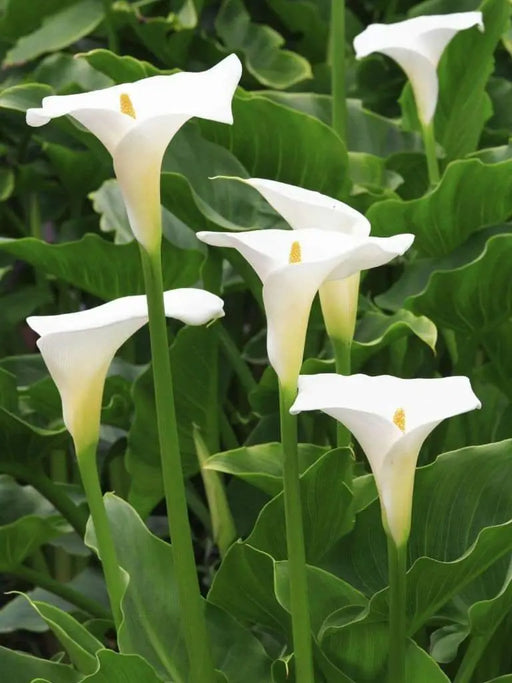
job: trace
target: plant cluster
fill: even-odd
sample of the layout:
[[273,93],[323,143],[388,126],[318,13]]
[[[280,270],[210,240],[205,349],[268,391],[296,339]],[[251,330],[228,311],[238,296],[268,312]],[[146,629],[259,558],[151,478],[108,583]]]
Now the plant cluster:
[[0,4],[0,40],[5,77],[0,93],[1,121],[0,356],[0,673],[10,683],[285,683],[511,683],[512,536],[511,315],[512,198],[510,6],[508,0],[395,2],[189,0],[61,0],[3,0]]

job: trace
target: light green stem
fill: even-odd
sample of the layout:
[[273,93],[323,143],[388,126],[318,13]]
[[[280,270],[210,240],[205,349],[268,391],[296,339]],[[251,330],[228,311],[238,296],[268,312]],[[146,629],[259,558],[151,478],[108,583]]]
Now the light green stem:
[[104,19],[107,33],[108,41],[108,48],[110,52],[119,53],[119,43],[117,35],[115,29],[113,20],[112,9],[112,0],[101,0],[104,7],[105,15]]
[[221,323],[217,323],[214,328],[218,336],[221,346],[223,352],[230,363],[240,382],[246,393],[249,393],[257,387],[257,383],[252,374],[247,364],[242,357],[238,348],[226,329]]
[[189,658],[190,669],[188,683],[213,683],[215,679],[214,667],[198,580],[190,529],[178,437],[163,295],[163,287],[160,249],[150,254],[141,247],[141,255],[147,296],[156,406],[163,480],[175,570],[185,641]]
[[331,72],[332,116],[332,127],[343,141],[346,142],[346,123],[347,115],[345,93],[345,4],[344,0],[331,0],[331,24],[330,28]]
[[283,480],[289,575],[290,585],[290,596],[295,667],[296,672],[295,677],[296,683],[314,683],[311,632],[309,608],[305,549],[297,447],[297,418],[289,412],[295,397],[296,390],[279,385],[280,404],[281,436],[284,460],[283,469]]
[[388,561],[389,583],[389,650],[388,673],[388,683],[405,683],[406,620],[406,578],[407,544],[398,547],[390,536],[388,536]]
[[433,122],[426,124],[422,124],[422,131],[427,162],[429,182],[430,186],[433,187],[437,185],[440,179],[439,168],[436,153],[436,146]]
[[96,444],[77,450],[77,459],[82,482],[86,495],[94,527],[99,554],[102,564],[108,593],[115,625],[118,631],[122,621],[121,602],[124,590],[123,580],[105,507],[99,479],[96,458]]
[[90,615],[103,619],[111,619],[111,614],[101,604],[89,598],[66,584],[56,580],[47,574],[43,573],[22,565],[8,572],[30,583],[35,586],[38,586],[62,598]]
[[[333,337],[332,342],[334,348],[336,369],[336,373],[348,376],[351,372],[351,340],[334,339]],[[337,446],[340,447],[349,446],[351,443],[351,439],[350,432],[344,425],[337,421]]]

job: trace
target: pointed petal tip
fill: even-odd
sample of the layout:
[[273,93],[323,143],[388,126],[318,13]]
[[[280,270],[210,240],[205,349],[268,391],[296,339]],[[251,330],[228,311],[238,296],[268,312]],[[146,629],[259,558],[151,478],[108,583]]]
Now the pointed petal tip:
[[46,124],[50,121],[50,117],[46,116],[43,108],[31,108],[26,111],[26,122],[28,126],[34,127],[38,127],[42,126]]

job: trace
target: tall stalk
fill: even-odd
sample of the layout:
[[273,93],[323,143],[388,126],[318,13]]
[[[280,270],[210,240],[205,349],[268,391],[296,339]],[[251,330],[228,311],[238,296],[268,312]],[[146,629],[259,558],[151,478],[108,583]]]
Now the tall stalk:
[[343,141],[346,142],[346,122],[347,116],[345,92],[345,0],[331,0],[330,48],[331,80],[332,108],[332,127]]
[[[351,371],[351,340],[339,339],[332,338],[332,343],[334,348],[336,372],[346,376],[350,375]],[[341,422],[337,421],[337,447],[349,446],[351,442],[351,437],[350,432]]]
[[314,678],[306,564],[305,545],[304,540],[297,444],[297,418],[289,412],[297,390],[279,385],[281,437],[284,458],[283,475],[284,499],[286,527],[292,625],[295,665],[295,679],[297,683],[314,683]]
[[180,455],[166,323],[164,307],[161,256],[160,247],[149,253],[141,246],[141,256],[147,297],[157,419],[160,447],[162,471],[172,549],[184,634],[189,660],[189,683],[214,683],[215,673],[196,568],[187,507],[185,486]]
[[388,565],[389,587],[389,649],[388,672],[388,683],[406,683],[405,674],[406,628],[406,578],[407,544],[397,546],[392,538],[388,535]]
[[435,140],[433,122],[422,125],[422,131],[427,161],[429,183],[432,188],[437,185],[440,179],[439,169],[436,151],[436,144]]

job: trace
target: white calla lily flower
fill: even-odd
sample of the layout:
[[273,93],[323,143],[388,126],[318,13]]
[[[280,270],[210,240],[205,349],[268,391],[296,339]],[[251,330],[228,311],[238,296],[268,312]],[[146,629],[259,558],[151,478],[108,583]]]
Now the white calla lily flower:
[[[97,441],[99,429],[102,397],[105,379],[111,362],[119,347],[148,321],[147,301],[144,294],[120,298],[91,309],[66,314],[47,316],[32,316],[27,319],[28,325],[40,335],[37,343],[49,371],[59,391],[62,401],[64,422],[74,441],[77,453],[82,452]],[[169,290],[164,293],[165,316],[175,318],[189,325],[201,325],[224,315],[222,299],[209,292],[191,288]]]
[[322,282],[346,278],[360,271],[386,263],[409,248],[415,237],[409,233],[387,238],[356,237],[338,232],[314,229],[284,230],[267,229],[238,233],[204,232],[197,233],[198,238],[209,245],[236,248],[252,266],[263,283],[263,298],[267,319],[267,350],[270,363],[276,371],[282,386],[294,389],[301,366],[309,313],[315,295]]
[[[243,181],[255,188],[294,230],[307,229],[331,230],[356,237],[366,237],[370,235],[371,225],[365,216],[345,203],[317,192],[281,182],[258,178],[250,178]],[[350,343],[354,334],[358,302],[360,274],[358,272],[346,278],[323,283],[319,289],[322,311],[327,331],[331,339]]]
[[424,126],[431,123],[436,108],[439,88],[437,72],[438,63],[445,48],[456,33],[477,26],[482,32],[484,29],[482,13],[477,11],[440,15],[420,16],[392,24],[373,24],[368,27],[354,39],[354,47],[357,59],[378,52],[383,53],[396,61],[406,74],[411,83],[415,98],[419,117]]
[[481,407],[481,403],[473,392],[468,378],[462,376],[428,379],[402,379],[386,375],[374,377],[360,374],[348,376],[334,374],[300,375],[298,395],[291,409],[292,414],[312,410],[321,410],[346,426],[353,434],[366,454],[374,476],[380,498],[384,527],[398,548],[405,544],[410,532],[413,488],[417,460],[421,446],[433,429],[444,419]]
[[186,121],[195,116],[225,123],[232,123],[231,101],[241,74],[241,62],[233,53],[210,69],[202,72],[183,72],[170,75],[160,75],[87,93],[45,97],[40,108],[27,109],[26,122],[32,126],[42,126],[55,117],[70,115],[98,137],[113,157],[114,168],[123,195],[132,229],[137,240],[151,253],[160,243],[161,234],[160,219],[160,172],[163,155],[170,141]]

